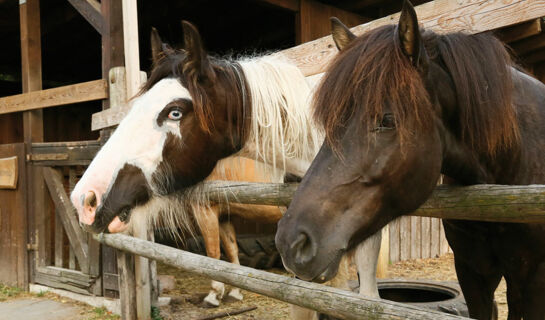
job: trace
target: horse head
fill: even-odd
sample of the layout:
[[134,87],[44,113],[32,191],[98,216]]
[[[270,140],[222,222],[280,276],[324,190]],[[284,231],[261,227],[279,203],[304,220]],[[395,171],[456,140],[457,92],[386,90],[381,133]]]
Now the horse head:
[[516,139],[516,128],[510,96],[510,61],[502,44],[488,36],[459,34],[441,35],[419,30],[417,16],[410,2],[405,0],[398,25],[383,26],[357,37],[337,20],[333,21],[333,37],[340,52],[327,71],[314,99],[314,118],[326,131],[326,140],[303,179],[286,213],[278,224],[276,243],[285,265],[304,280],[326,281],[335,275],[342,255],[397,217],[416,210],[431,194],[442,172],[464,183],[490,181],[485,163]]
[[218,160],[227,156],[238,150],[243,139],[244,83],[237,78],[237,70],[232,66],[223,64],[208,55],[203,47],[201,37],[194,26],[184,20],[182,24],[184,33],[184,50],[175,50],[162,43],[157,31],[153,29],[151,40],[152,45],[153,69],[148,80],[139,93],[130,100],[131,109],[112,135],[96,156],[72,192],[71,199],[79,215],[80,223],[90,231],[101,232],[107,229],[111,232],[123,231],[133,208],[146,204],[153,196],[164,196],[201,181],[210,174]]

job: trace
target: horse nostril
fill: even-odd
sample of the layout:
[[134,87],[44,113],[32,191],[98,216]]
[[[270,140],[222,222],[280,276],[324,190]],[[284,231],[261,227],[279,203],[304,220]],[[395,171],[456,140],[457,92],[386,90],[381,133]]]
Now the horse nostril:
[[88,191],[85,196],[83,206],[84,204],[84,207],[92,208],[96,208],[97,204],[97,201],[95,193],[92,191]]
[[305,232],[301,232],[293,243],[290,247],[290,249],[295,250],[295,262],[298,264],[305,264],[309,262],[316,254],[316,250],[315,246],[309,236]]

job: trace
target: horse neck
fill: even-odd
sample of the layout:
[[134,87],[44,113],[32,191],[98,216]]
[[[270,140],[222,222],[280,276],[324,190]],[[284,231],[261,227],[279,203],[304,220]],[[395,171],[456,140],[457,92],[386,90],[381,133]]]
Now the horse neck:
[[444,133],[445,154],[442,173],[464,184],[488,183],[501,184],[524,184],[545,183],[545,132],[545,85],[523,72],[513,69],[513,79],[514,83],[513,102],[516,109],[517,119],[520,130],[520,142],[500,151],[492,157],[483,154],[479,154],[460,143],[454,134],[443,129]]
[[242,68],[248,89],[251,102],[251,113],[250,128],[240,155],[255,159],[268,165],[299,175],[304,173],[317,152],[321,142],[321,138],[317,129],[312,125],[310,108],[311,88],[307,83],[304,76],[296,66],[283,61],[276,57],[268,56],[238,61]]

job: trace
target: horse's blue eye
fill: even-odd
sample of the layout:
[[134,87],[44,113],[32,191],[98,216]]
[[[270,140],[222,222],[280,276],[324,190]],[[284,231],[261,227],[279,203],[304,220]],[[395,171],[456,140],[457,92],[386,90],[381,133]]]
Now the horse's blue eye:
[[176,121],[181,119],[182,117],[182,112],[179,110],[173,110],[169,112],[168,117],[171,121],[172,120]]

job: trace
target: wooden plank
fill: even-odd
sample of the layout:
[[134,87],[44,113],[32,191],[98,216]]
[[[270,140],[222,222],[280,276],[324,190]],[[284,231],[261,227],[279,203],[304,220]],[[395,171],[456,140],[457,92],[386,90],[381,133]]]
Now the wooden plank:
[[[101,10],[104,20],[102,36],[102,79],[108,79],[110,70],[115,67],[124,66],[124,50],[123,27],[122,2],[118,0],[101,0]],[[109,109],[111,103],[107,100],[103,100],[103,110]]]
[[22,288],[28,288],[28,275],[29,267],[27,258],[29,251],[33,246],[27,246],[28,237],[27,220],[27,184],[25,163],[24,159],[25,147],[23,143],[16,144],[6,144],[0,145],[0,157],[6,157],[17,156],[19,170],[18,174],[19,188],[12,190],[5,189],[0,191],[0,282],[6,285],[15,286]]
[[70,200],[65,191],[60,174],[52,168],[44,167],[44,177],[47,185],[56,207],[59,209],[59,214],[71,246],[81,268],[82,272],[88,272],[89,266],[89,254],[86,236],[80,227],[76,216],[76,212],[70,201]]
[[449,315],[435,311],[421,309],[417,307],[395,302],[365,297],[355,293],[297,279],[233,264],[223,261],[179,250],[166,246],[123,235],[119,234],[101,234],[93,236],[99,241],[116,248],[162,262],[193,273],[198,274],[247,290],[308,308],[340,318],[349,319],[465,319],[458,316]]
[[371,20],[354,13],[350,12],[325,4],[312,0],[300,0],[300,10],[296,17],[296,43],[298,44],[307,42],[330,34],[330,17],[335,16],[342,20],[347,26],[352,27]]
[[496,33],[499,39],[506,43],[510,43],[539,34],[542,30],[541,22],[541,18],[521,23],[517,25],[512,26],[498,30]]
[[100,3],[95,0],[67,0],[93,27],[96,31],[102,34],[103,30],[103,16],[102,18]]
[[127,97],[132,97],[138,93],[141,84],[140,79],[139,41],[138,32],[138,27],[137,4],[136,0],[122,0],[123,23],[124,45],[125,64],[126,72]]
[[75,270],[76,268],[76,261],[74,251],[75,250],[71,247],[73,246],[69,246],[68,267],[70,269]]
[[136,304],[136,282],[134,270],[134,255],[121,251],[117,251],[117,262],[119,278],[118,279],[118,284],[120,295],[121,315],[123,319],[137,319]]
[[102,79],[91,81],[44,90],[36,91],[0,98],[0,114],[32,110],[81,102],[104,99],[108,99],[108,90],[106,81]]
[[[138,319],[146,320],[151,319],[151,296],[150,273],[150,261],[146,258],[139,256],[134,257],[135,265],[135,279],[136,287],[136,307]],[[147,227],[141,223],[140,228],[134,229],[134,236],[143,240],[148,240],[148,234]]]
[[18,160],[17,156],[10,156],[12,157],[0,158],[0,189],[16,189],[17,185],[18,177],[19,173],[18,172]]
[[[124,67],[114,67],[109,74],[109,82],[110,108],[101,112],[95,113],[92,116],[92,122],[91,127],[93,131],[96,130],[107,128],[117,125],[126,115],[129,111],[130,107],[127,103],[127,97],[126,74]],[[140,72],[141,82],[142,83],[146,82],[147,74],[144,72]]]
[[400,238],[399,240],[400,232],[400,228],[399,219],[395,219],[394,221],[390,222],[390,228],[389,226],[390,236],[389,238],[390,242],[390,260],[392,263],[396,262],[400,260]]
[[439,246],[440,251],[440,255],[444,255],[444,254],[448,253],[449,247],[448,242],[445,235],[444,228],[443,224],[441,222],[440,227],[440,248]]
[[298,0],[258,0],[260,1],[271,5],[277,7],[285,9],[294,12],[298,12],[300,7],[300,1]]
[[545,47],[545,34],[540,34],[535,36],[519,41],[515,43],[511,44],[512,49],[520,56],[525,55],[533,51],[541,49]]
[[[467,1],[436,0],[415,7],[420,22],[424,27],[440,33],[463,31],[471,33],[478,33],[511,25],[545,16],[545,0],[513,0],[508,3],[501,1],[478,0]],[[328,36],[282,51],[278,53],[293,61],[303,72],[307,76],[326,71],[328,64],[336,54],[337,50],[330,36]],[[383,25],[397,23],[400,13],[396,13],[350,29],[356,34],[360,35],[370,30]]]
[[400,219],[400,260],[402,261],[407,260],[411,258],[411,249],[410,226],[411,228],[410,221],[411,217],[407,216],[402,216]]
[[431,256],[431,219],[433,218],[426,217],[422,217],[422,258],[430,258]]
[[64,232],[59,212],[58,213],[58,208],[54,211],[56,212],[55,221],[55,232],[54,239],[55,243],[54,248],[54,256],[55,266],[58,267],[63,267],[63,256],[64,238],[63,236]]
[[[101,147],[99,141],[94,140],[92,141],[64,142],[46,143],[33,143],[29,160],[35,165],[44,166],[54,166],[77,165],[88,165],[94,157]],[[62,155],[64,156],[56,156],[55,160],[50,159],[48,160],[49,155]],[[41,156],[43,155],[48,155],[48,156]]]
[[431,246],[430,253],[432,258],[438,257],[440,254],[440,229],[441,219],[431,218]]

